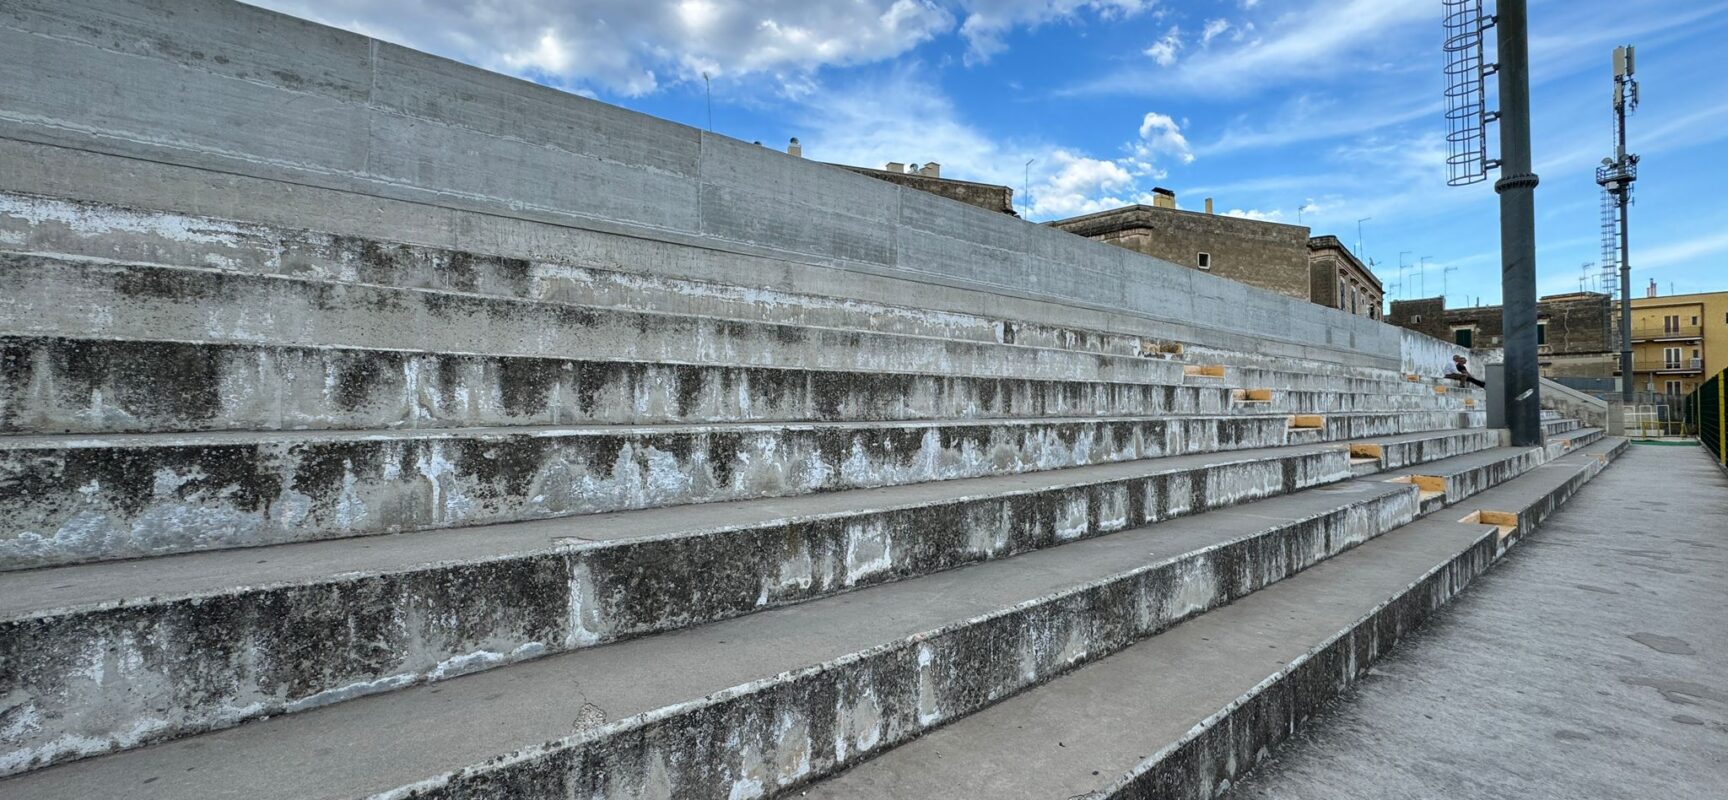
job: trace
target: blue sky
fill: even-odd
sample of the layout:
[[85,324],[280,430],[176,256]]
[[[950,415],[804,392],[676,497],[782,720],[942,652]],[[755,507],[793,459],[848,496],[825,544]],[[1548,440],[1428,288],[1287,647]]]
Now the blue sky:
[[[1214,196],[1218,211],[1302,224],[1354,244],[1361,217],[1363,250],[1394,297],[1449,295],[1452,305],[1499,302],[1498,207],[1490,182],[1459,189],[1445,186],[1439,0],[393,0],[262,0],[259,4],[699,127],[708,126],[702,72],[711,77],[715,131],[778,148],[797,135],[808,158],[864,165],[939,161],[946,177],[1010,184],[1022,204],[1029,160],[1031,219],[1048,220],[1142,201],[1154,186],[1170,187],[1188,209]],[[1643,103],[1629,123],[1631,149],[1643,156],[1633,217],[1633,284],[1639,296],[1652,278],[1665,293],[1728,289],[1728,55],[1728,2],[1702,0],[1531,0],[1533,128],[1537,189],[1539,289],[1544,294],[1578,290],[1582,265],[1600,258],[1599,195],[1592,169],[1611,150],[1609,53],[1617,43],[1636,43]]]

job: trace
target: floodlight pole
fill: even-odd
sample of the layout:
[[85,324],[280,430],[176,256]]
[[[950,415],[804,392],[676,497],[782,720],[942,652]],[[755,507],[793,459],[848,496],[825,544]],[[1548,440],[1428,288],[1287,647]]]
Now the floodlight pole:
[[1504,414],[1512,446],[1536,446],[1544,443],[1540,420],[1540,370],[1537,354],[1535,219],[1534,190],[1540,180],[1532,170],[1529,98],[1528,23],[1526,0],[1499,0],[1496,10],[1501,177],[1494,186],[1501,199],[1501,228],[1504,362],[1503,381]]

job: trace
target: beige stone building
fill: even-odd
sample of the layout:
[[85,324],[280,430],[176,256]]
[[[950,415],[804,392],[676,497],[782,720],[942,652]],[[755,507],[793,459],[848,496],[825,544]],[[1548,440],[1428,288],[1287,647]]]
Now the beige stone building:
[[1173,191],[1154,189],[1154,205],[1136,205],[1050,222],[1053,227],[1275,292],[1377,319],[1382,318],[1383,286],[1367,267],[1334,236],[1311,237],[1307,227],[1214,214],[1210,197],[1201,212],[1178,209]]

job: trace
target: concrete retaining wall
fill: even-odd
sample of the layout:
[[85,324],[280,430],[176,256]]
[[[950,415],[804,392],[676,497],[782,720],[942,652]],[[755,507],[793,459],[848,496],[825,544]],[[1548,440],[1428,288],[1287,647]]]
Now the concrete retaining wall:
[[[1409,354],[1404,334],[1389,326],[1168,264],[1023,221],[366,38],[223,0],[49,2],[14,0],[0,24],[0,69],[37,77],[0,85],[0,188],[194,213],[222,209],[228,216],[516,257],[562,252],[622,268],[788,289],[822,286],[829,292],[866,299],[918,297],[925,307],[1152,335],[1278,355],[1390,367]],[[669,243],[700,254],[655,259]]]

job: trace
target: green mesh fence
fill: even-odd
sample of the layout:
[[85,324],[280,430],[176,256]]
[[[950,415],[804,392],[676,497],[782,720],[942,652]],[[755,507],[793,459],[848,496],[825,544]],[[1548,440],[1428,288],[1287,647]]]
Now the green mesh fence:
[[1725,400],[1725,393],[1728,389],[1728,369],[1711,378],[1686,397],[1684,409],[1685,419],[1690,430],[1694,431],[1700,441],[1720,463],[1728,464],[1728,426],[1724,422]]

